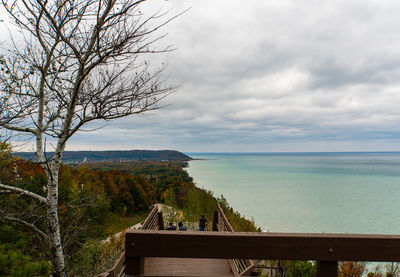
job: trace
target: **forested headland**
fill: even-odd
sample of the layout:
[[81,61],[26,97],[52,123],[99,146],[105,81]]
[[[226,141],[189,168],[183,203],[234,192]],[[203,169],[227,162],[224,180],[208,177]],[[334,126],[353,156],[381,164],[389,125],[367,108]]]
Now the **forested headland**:
[[[98,162],[109,161],[115,161],[119,162],[124,161],[188,161],[192,159],[192,158],[183,153],[173,150],[110,150],[108,151],[65,151],[63,154],[63,162],[66,163]],[[12,154],[16,157],[20,157],[26,159],[33,160],[37,160],[36,152],[15,152]],[[46,155],[51,156],[55,153],[50,152]]]
[[[110,267],[123,249],[123,241],[113,239],[107,242],[100,242],[106,238],[139,222],[143,221],[153,203],[165,203],[182,210],[186,221],[196,221],[203,212],[212,223],[212,216],[218,202],[221,204],[234,228],[239,231],[258,231],[254,222],[246,219],[231,208],[223,196],[217,198],[209,191],[196,187],[193,180],[183,168],[187,164],[182,160],[171,161],[92,162],[72,165],[63,164],[60,169],[59,182],[59,216],[68,276],[92,276]],[[41,204],[24,195],[4,191],[0,195],[0,204],[2,208],[0,212],[0,276],[48,276],[52,269],[50,261],[50,253],[46,244],[46,234],[49,230],[44,219],[46,211]],[[25,189],[42,196],[46,194],[46,177],[41,165],[34,161],[11,157],[1,160],[0,171],[0,183]]]

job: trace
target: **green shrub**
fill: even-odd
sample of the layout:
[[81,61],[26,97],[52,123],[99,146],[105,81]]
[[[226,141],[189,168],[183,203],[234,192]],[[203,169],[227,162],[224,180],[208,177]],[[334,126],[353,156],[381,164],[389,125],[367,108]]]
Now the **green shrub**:
[[123,236],[118,238],[112,237],[109,241],[89,240],[85,243],[80,251],[75,256],[75,258],[68,267],[69,270],[68,275],[70,276],[89,277],[105,272],[111,268],[122,252],[123,246]]
[[316,275],[316,264],[315,262],[307,261],[289,261],[287,265],[287,272],[286,276],[289,277],[315,277]]
[[0,247],[0,276],[22,277],[39,276],[49,276],[51,269],[51,264],[47,261],[32,261],[31,258],[25,255],[19,250],[14,248],[14,246],[10,244],[2,244]]

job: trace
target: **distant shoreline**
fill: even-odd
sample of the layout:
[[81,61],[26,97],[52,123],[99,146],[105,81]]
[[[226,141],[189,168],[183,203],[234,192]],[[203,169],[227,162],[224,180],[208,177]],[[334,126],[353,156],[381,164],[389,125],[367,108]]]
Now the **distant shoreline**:
[[210,160],[219,160],[217,159],[211,159],[197,158],[193,158],[189,161],[196,161],[196,160],[200,161],[205,160],[203,161]]
[[[114,151],[65,151],[63,154],[63,163],[99,162],[112,161],[114,162],[139,161],[179,161],[186,162],[192,160],[191,157],[181,152],[174,150],[116,150]],[[34,152],[14,152],[13,156],[22,158],[30,160],[37,160],[36,153]],[[50,156],[54,152],[47,152],[46,154]]]

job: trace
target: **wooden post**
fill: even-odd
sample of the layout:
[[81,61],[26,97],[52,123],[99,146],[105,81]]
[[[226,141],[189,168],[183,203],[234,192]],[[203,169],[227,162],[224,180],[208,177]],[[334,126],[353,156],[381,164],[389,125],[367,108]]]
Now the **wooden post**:
[[219,215],[217,210],[214,211],[213,220],[213,227],[212,231],[219,231],[218,228],[218,219]]
[[140,257],[126,257],[125,260],[125,273],[128,277],[130,275],[134,276],[141,275],[144,273],[144,258]]
[[338,275],[338,262],[334,261],[317,261],[317,277],[337,277]]
[[157,215],[159,230],[164,230],[164,223],[163,218],[162,211],[158,211]]

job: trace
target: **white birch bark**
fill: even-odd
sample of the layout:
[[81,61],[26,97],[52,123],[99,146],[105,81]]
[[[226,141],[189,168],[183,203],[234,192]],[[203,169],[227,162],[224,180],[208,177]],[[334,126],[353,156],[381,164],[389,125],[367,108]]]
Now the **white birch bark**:
[[49,243],[52,259],[52,263],[55,268],[54,268],[56,276],[62,277],[66,276],[65,271],[65,263],[62,242],[61,237],[59,220],[58,215],[58,172],[59,166],[52,166],[49,173],[48,182],[47,211],[48,235]]

